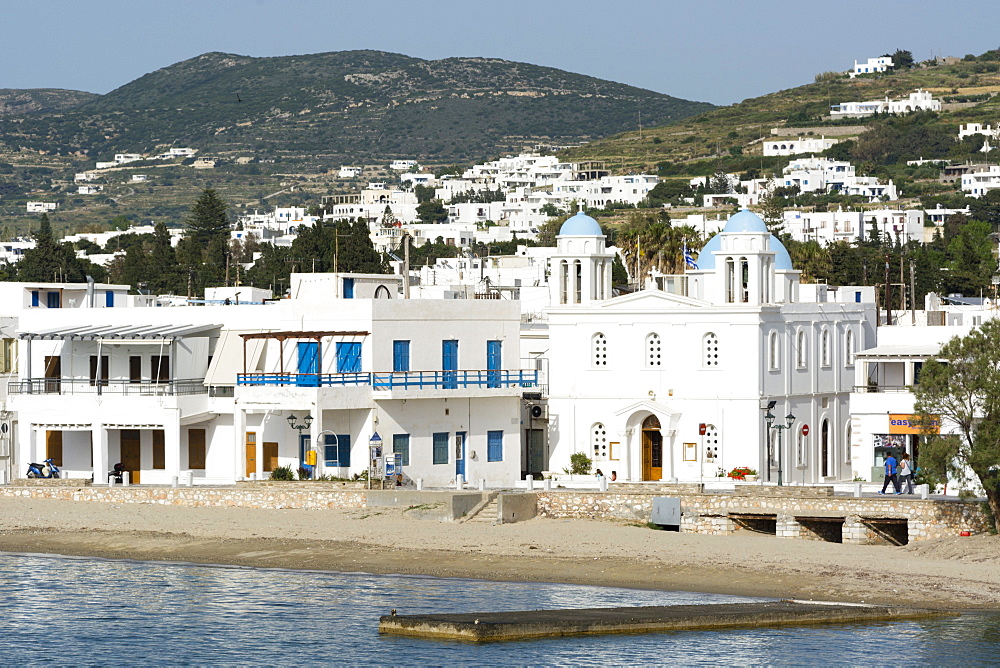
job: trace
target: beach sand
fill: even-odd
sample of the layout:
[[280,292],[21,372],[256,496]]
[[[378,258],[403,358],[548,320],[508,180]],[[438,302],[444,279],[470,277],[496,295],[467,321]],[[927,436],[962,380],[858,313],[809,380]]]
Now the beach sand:
[[820,600],[904,605],[948,609],[995,609],[1000,607],[1000,536],[958,537],[920,542],[903,547],[845,545],[774,537],[742,531],[728,536],[685,534],[601,521],[537,519],[509,525],[443,523],[415,518],[399,507],[350,510],[270,510],[76,502],[40,499],[0,499],[0,551],[354,572],[414,574],[510,581],[554,582]]

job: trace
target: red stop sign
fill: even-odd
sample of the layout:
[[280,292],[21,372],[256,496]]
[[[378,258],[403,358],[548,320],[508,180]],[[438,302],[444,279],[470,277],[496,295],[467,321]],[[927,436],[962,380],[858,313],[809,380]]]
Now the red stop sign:
[[801,428],[801,432],[803,436],[808,436],[809,432],[809,426],[805,423]]

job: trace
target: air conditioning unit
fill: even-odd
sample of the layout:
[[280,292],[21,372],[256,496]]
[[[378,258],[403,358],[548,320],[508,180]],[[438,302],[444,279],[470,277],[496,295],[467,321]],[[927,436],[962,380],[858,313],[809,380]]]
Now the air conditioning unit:
[[544,421],[548,421],[548,409],[547,405],[543,404],[531,403],[528,408],[529,417],[534,420]]

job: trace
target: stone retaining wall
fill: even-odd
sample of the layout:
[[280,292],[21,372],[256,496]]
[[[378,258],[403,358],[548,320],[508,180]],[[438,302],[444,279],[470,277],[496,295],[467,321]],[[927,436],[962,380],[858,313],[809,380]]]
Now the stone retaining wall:
[[[879,542],[879,536],[863,523],[866,517],[906,519],[908,541],[953,536],[960,532],[983,533],[988,530],[987,520],[978,503],[949,500],[837,497],[822,487],[819,494],[808,495],[807,488],[801,488],[796,494],[771,496],[763,492],[748,494],[701,494],[669,493],[651,494],[615,492],[545,491],[538,493],[538,516],[553,518],[582,518],[647,522],[651,520],[652,500],[656,495],[681,498],[682,516],[681,531],[708,534],[731,533],[738,530],[729,513],[774,514],[777,521],[777,535],[788,537],[803,537],[803,529],[795,517],[841,517],[845,519],[842,531],[843,542],[854,543]],[[814,539],[820,537],[812,531]]]
[[0,487],[0,498],[44,498],[75,501],[93,502],[149,504],[201,507],[225,507],[287,509],[330,509],[365,508],[367,503],[367,491],[357,490],[320,489],[317,483],[304,483],[298,486],[293,483],[287,487],[265,486],[257,489],[246,486],[227,488],[191,487],[181,488],[159,488],[135,486],[123,487],[69,487],[61,485],[37,486]]

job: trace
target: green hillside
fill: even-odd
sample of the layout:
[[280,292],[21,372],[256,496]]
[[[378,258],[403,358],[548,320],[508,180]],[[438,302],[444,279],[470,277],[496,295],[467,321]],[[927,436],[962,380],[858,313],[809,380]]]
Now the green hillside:
[[309,157],[322,153],[332,161],[382,161],[400,156],[436,162],[476,160],[539,143],[574,144],[610,135],[636,126],[640,113],[644,123],[665,124],[713,108],[710,104],[683,100],[654,92],[555,69],[495,59],[459,58],[431,61],[376,51],[351,51],[287,57],[257,58],[211,52],[146,75],[107,94],[60,113],[0,118],[0,144],[13,151],[21,148],[106,159],[115,152],[150,152],[160,145],[186,145],[217,155],[273,155]]
[[[661,173],[706,174],[718,168],[732,171],[769,165],[760,160],[762,139],[770,138],[772,129],[777,128],[780,136],[795,136],[799,127],[816,136],[827,130],[832,134],[847,125],[864,126],[879,122],[871,119],[829,120],[830,105],[844,102],[903,97],[917,88],[928,90],[946,103],[943,111],[926,124],[933,130],[937,128],[954,138],[959,124],[973,121],[997,124],[1000,107],[1000,54],[994,51],[951,64],[921,63],[910,69],[878,75],[865,75],[852,79],[838,73],[818,74],[816,82],[718,108],[669,125],[624,133],[590,143],[562,154],[569,159],[603,159],[619,170],[659,168]],[[940,145],[931,153],[907,155],[905,159],[946,157]],[[918,151],[923,148],[918,142],[913,148]]]
[[97,97],[96,94],[81,91],[58,89],[0,89],[0,116],[18,116],[54,112],[76,107]]

